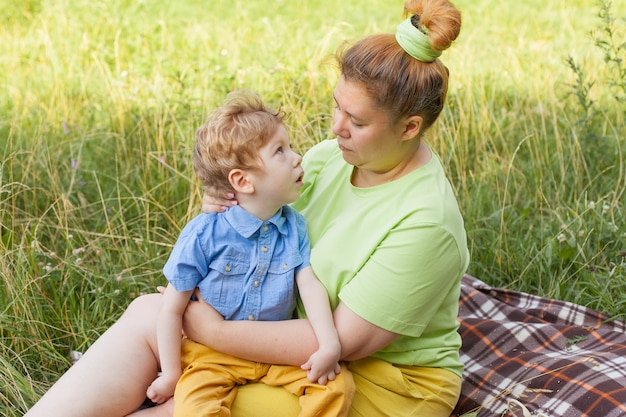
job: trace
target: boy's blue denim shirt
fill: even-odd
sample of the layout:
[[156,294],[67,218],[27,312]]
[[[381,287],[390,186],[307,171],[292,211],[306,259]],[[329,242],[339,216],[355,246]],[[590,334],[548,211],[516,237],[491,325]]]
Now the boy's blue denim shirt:
[[181,233],[163,270],[166,277],[177,291],[187,291],[199,286],[201,297],[229,320],[254,320],[273,321],[293,318],[296,302],[295,273],[310,265],[310,245],[304,217],[289,206],[284,206],[268,221],[263,221],[238,206],[234,206],[222,213],[200,214],[187,224]]

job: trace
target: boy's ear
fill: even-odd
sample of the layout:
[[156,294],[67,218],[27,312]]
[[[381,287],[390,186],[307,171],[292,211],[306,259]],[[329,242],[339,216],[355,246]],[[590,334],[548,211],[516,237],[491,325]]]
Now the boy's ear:
[[412,116],[409,116],[405,122],[405,129],[402,136],[403,139],[412,139],[418,136],[421,130],[423,122],[423,117],[416,115]]
[[228,178],[231,185],[236,193],[242,193],[249,194],[254,192],[254,186],[249,175],[247,171],[239,169],[234,169],[229,172]]

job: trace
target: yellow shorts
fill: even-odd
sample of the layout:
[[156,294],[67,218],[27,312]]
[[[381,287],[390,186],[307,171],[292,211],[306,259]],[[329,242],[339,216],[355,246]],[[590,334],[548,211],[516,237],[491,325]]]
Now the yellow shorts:
[[[310,382],[305,371],[295,366],[270,365],[245,360],[221,353],[184,338],[181,349],[181,360],[183,373],[177,384],[174,396],[174,417],[207,416],[230,416],[231,404],[236,397],[239,387],[250,383],[273,387],[295,401],[296,411],[293,416],[307,417],[322,416],[337,416],[346,417],[355,391],[353,379],[350,372],[342,365],[342,372],[325,386]],[[271,404],[273,408],[272,416],[283,416],[275,409],[279,404]]]
[[[449,417],[459,398],[461,387],[461,378],[450,371],[438,368],[393,365],[385,361],[373,358],[366,358],[348,363],[348,368],[352,373],[356,387],[356,391],[348,417]],[[297,417],[300,410],[297,399],[283,390],[263,384],[249,384],[241,387],[231,409],[233,417]]]

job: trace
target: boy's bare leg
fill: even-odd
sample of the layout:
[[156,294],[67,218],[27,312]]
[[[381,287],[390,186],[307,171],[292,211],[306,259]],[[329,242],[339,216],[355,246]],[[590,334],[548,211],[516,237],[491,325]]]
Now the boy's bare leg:
[[[146,397],[146,389],[156,376],[158,369],[158,355],[156,339],[156,320],[161,304],[161,296],[156,294],[140,297],[132,302],[120,319],[95,342],[83,356],[67,371],[24,417],[122,417],[133,413],[143,402]],[[156,407],[156,410],[145,410],[152,415],[165,411],[165,407]]]

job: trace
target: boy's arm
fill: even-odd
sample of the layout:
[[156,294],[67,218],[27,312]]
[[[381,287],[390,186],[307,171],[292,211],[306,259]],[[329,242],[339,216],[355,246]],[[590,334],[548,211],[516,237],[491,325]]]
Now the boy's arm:
[[324,384],[329,380],[333,380],[340,369],[338,363],[341,353],[341,347],[334,323],[328,295],[324,287],[314,274],[313,269],[309,266],[297,273],[296,282],[308,319],[314,331],[318,341],[318,350],[312,354],[302,368],[308,371],[308,377],[310,381]]
[[151,385],[147,391],[147,395],[153,402],[158,403],[164,402],[173,395],[175,386],[181,374],[181,368],[180,355],[182,332],[182,317],[188,304],[193,291],[183,291],[179,292],[170,284],[169,284],[163,297],[163,304],[159,315],[157,327],[157,339],[161,370],[161,374]]

